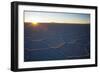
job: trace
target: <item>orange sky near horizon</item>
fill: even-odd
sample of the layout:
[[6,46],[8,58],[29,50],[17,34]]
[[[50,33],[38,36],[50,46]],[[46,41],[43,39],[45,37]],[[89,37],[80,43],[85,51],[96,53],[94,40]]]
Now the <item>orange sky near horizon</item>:
[[35,11],[36,12],[32,11],[25,11],[24,14],[24,18],[25,16],[24,21],[25,22],[31,22],[40,23],[38,22],[43,23],[52,23],[50,22],[59,23],[73,23],[77,24],[75,23],[82,24],[90,24],[90,14],[85,14],[79,13],[81,14],[77,13],[65,13],[61,12],[63,13],[59,12],[41,12],[37,11],[39,12]]

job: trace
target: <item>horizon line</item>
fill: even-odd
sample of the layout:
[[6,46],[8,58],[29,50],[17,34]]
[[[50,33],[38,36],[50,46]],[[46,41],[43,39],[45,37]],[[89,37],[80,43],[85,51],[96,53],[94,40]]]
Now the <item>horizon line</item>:
[[[91,24],[89,23],[66,23],[62,22],[64,23],[60,22],[36,22],[39,24],[45,23],[49,23],[50,25],[50,23],[57,24]],[[26,23],[34,23],[32,22],[23,22]]]

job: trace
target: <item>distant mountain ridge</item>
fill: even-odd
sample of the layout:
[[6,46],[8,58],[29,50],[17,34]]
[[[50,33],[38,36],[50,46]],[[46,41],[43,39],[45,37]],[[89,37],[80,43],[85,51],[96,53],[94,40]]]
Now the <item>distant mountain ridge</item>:
[[[46,23],[48,22],[45,22],[41,23],[43,22],[38,22],[38,24],[73,24],[71,25],[76,24],[76,25],[79,24],[81,23],[60,23],[54,22],[50,22]],[[32,22],[24,22],[24,24],[32,24]],[[85,23],[83,24],[83,22],[81,25],[86,25],[91,23]]]

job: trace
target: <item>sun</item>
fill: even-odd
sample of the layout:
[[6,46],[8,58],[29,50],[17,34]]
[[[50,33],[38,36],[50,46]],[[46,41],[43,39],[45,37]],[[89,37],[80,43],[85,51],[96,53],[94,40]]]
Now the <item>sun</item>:
[[38,24],[38,22],[32,22],[33,27],[34,26],[37,26]]

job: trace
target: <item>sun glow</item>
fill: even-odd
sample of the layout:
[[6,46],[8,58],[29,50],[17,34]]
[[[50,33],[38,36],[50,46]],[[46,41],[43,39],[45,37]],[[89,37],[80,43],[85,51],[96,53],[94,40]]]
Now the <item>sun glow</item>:
[[34,26],[37,26],[39,24],[36,22],[32,22],[33,27]]

